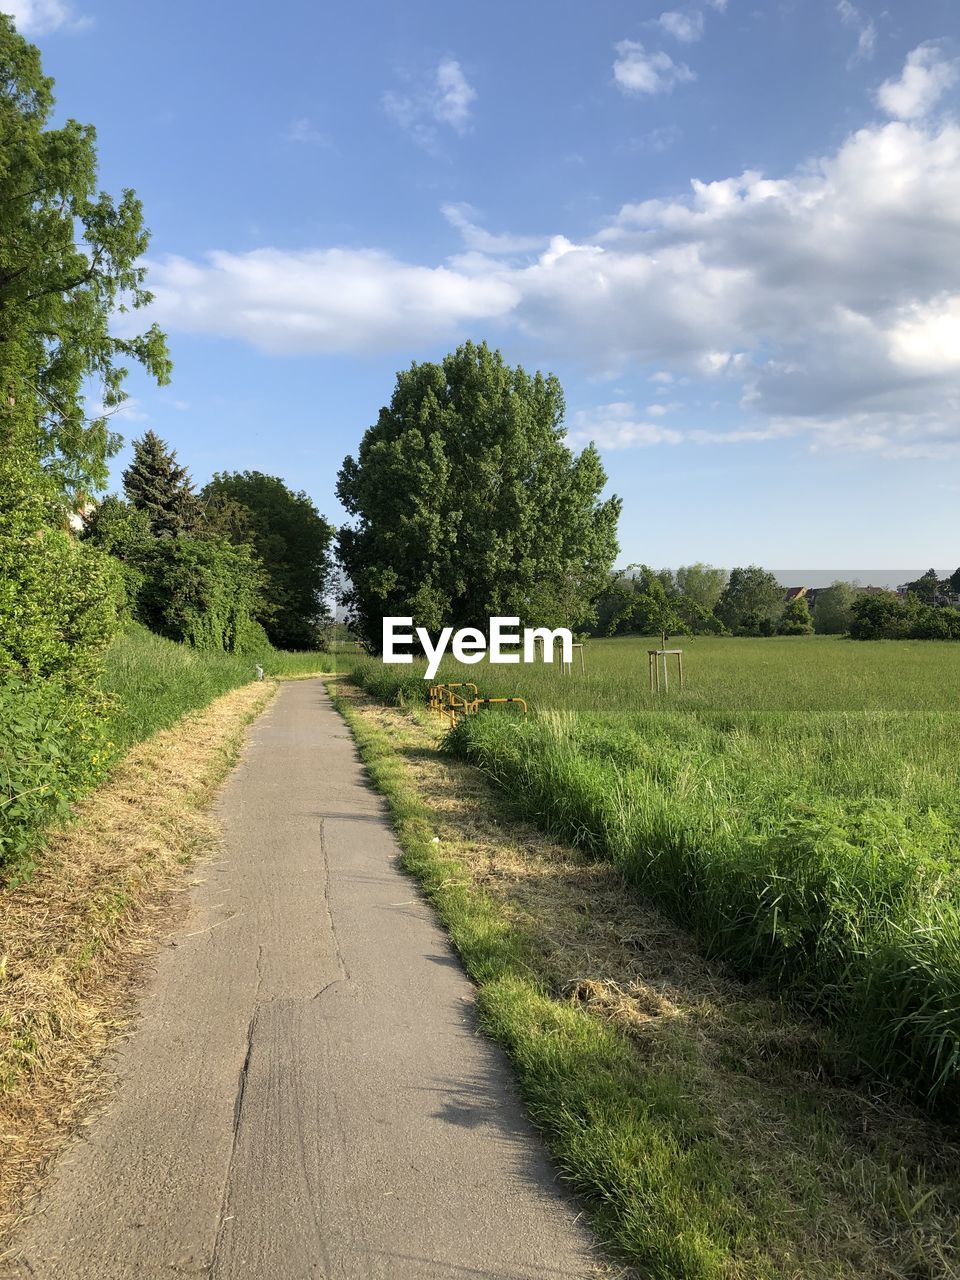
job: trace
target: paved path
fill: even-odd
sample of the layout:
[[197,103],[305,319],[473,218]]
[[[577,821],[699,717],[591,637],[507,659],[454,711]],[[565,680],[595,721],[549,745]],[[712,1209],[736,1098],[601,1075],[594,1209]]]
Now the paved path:
[[394,863],[397,849],[380,800],[366,785],[351,739],[318,680],[288,683],[250,732],[248,748],[219,801],[227,837],[224,857],[203,867],[188,923],[161,957],[143,1000],[141,1024],[118,1056],[118,1098],[59,1163],[34,1216],[18,1237],[22,1260],[8,1275],[55,1280],[130,1280],[189,1275],[231,1280],[544,1278],[593,1276],[592,1248],[519,1109],[504,1059],[474,1029],[472,992],[432,914]]

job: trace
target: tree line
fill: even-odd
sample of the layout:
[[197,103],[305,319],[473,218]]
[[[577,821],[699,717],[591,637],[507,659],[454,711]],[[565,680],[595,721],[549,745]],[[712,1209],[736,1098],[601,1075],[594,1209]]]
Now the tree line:
[[176,454],[151,430],[134,443],[133,460],[123,474],[124,498],[112,494],[94,507],[84,524],[82,537],[114,558],[121,566],[126,608],[131,616],[159,634],[199,647],[254,654],[269,645],[283,649],[319,648],[327,618],[326,592],[331,572],[330,547],[334,531],[305,493],[291,491],[280,478],[254,471],[217,473],[198,494],[186,469],[177,462]]
[[902,592],[864,590],[859,584],[840,580],[813,593],[813,607],[804,593],[790,599],[773,574],[755,565],[728,570],[698,562],[675,570],[654,570],[646,565],[631,565],[612,574],[597,601],[591,633],[598,636],[672,634],[704,634],[754,636],[824,634],[849,635],[855,639],[960,639],[960,610],[955,606],[960,592],[960,568],[942,581],[933,570],[903,587]]

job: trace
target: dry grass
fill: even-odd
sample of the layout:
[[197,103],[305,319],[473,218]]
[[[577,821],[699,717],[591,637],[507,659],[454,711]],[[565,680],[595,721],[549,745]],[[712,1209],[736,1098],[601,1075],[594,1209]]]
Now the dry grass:
[[641,902],[609,863],[592,862],[503,813],[503,799],[480,771],[439,753],[440,732],[429,720],[379,705],[346,687],[339,692],[389,737],[417,791],[430,807],[443,850],[534,944],[537,974],[552,992],[625,1032],[642,1062],[655,1063],[693,1097],[703,1130],[722,1143],[729,1194],[742,1200],[745,1221],[755,1220],[764,1266],[741,1256],[724,1275],[762,1275],[771,1263],[782,1276],[951,1277],[960,1275],[960,1151],[955,1138],[907,1104],[858,1078],[825,1028],[705,959],[691,938]]
[[277,686],[267,681],[232,690],[131,750],[104,786],[77,806],[75,823],[53,836],[32,882],[15,889],[0,890],[0,1238],[4,1238],[65,1139],[105,1096],[109,1081],[102,1070],[102,1056],[132,1016],[132,998],[148,957],[185,908],[186,869],[196,857],[217,847],[219,829],[205,808],[240,747],[242,729],[273,695]]

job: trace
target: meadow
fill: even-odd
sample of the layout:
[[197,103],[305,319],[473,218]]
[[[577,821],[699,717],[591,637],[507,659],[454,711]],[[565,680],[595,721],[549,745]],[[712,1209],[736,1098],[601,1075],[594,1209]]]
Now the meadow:
[[[960,646],[931,642],[857,643],[836,637],[768,639],[684,638],[686,689],[651,695],[647,686],[647,639],[587,642],[585,675],[563,676],[557,667],[444,664],[438,680],[475,680],[484,696],[524,696],[531,706],[527,719],[504,707],[467,719],[450,736],[448,748],[486,770],[520,813],[554,836],[614,863],[630,886],[694,933],[708,954],[727,958],[741,973],[760,976],[845,1032],[850,1054],[872,1075],[905,1086],[932,1109],[955,1118],[960,1112],[960,821]],[[364,660],[354,666],[357,681],[384,701],[424,698],[418,669]]]

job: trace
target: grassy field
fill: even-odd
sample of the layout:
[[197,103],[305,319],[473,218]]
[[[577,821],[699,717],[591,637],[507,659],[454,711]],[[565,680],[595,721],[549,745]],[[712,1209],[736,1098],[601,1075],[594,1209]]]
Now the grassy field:
[[[636,889],[694,932],[709,955],[724,956],[745,974],[762,976],[846,1032],[850,1053],[879,1077],[909,1086],[931,1107],[955,1118],[960,1112],[960,716],[955,709],[960,680],[960,646],[918,642],[863,644],[828,637],[765,640],[685,639],[687,689],[658,696],[647,691],[646,640],[602,641],[588,644],[586,676],[563,677],[557,668],[444,664],[439,679],[474,679],[487,696],[521,694],[532,706],[527,722],[503,709],[472,718],[451,737],[451,748],[489,773],[518,810],[548,833],[613,862]],[[424,693],[416,670],[365,661],[355,669],[364,686],[384,700]]]

